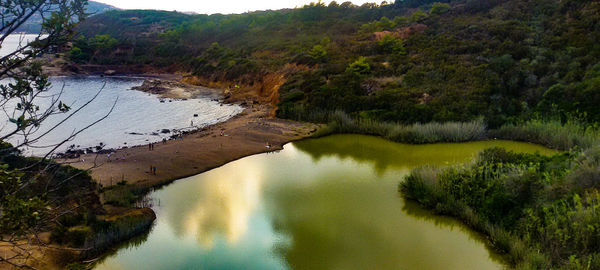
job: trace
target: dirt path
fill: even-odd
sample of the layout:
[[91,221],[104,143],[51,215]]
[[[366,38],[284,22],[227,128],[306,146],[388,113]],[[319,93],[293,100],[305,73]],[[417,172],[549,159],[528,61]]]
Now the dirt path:
[[[255,105],[254,108],[247,108],[239,115],[225,122],[185,136],[180,140],[169,140],[166,144],[160,143],[155,144],[154,150],[150,151],[148,145],[119,150],[108,158],[107,155],[87,155],[82,157],[85,162],[77,161],[71,164],[75,168],[88,169],[93,166],[94,162],[100,166],[91,170],[92,177],[98,182],[105,186],[115,185],[124,179],[127,183],[143,186],[154,186],[164,184],[174,180],[197,174],[249,155],[278,150],[286,143],[307,137],[318,128],[314,125],[268,117],[269,107],[264,105],[260,106]],[[156,176],[150,172],[150,166],[157,166]],[[227,135],[221,137],[221,129]],[[267,142],[272,146],[267,148]]]

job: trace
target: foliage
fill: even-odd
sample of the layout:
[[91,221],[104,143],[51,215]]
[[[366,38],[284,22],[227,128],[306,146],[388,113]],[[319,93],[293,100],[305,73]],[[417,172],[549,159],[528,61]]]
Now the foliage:
[[366,58],[364,57],[359,57],[357,60],[352,63],[347,67],[346,72],[347,73],[354,77],[359,77],[369,75],[371,71],[370,65],[366,62]]
[[[239,85],[258,83],[269,73],[284,73],[286,81],[279,89],[277,117],[329,123],[318,135],[340,132],[378,135],[395,141],[415,143],[454,142],[494,137],[539,143],[554,148],[573,151],[551,157],[510,153],[499,149],[485,150],[473,164],[442,169],[422,168],[414,171],[400,186],[404,194],[441,214],[453,215],[487,235],[496,248],[507,253],[513,266],[526,269],[572,268],[579,269],[600,269],[598,217],[599,156],[597,123],[600,119],[600,45],[600,5],[597,1],[513,0],[399,0],[390,5],[335,3],[328,5],[318,2],[297,9],[228,15],[190,15],[173,12],[149,11],[113,11],[93,17],[80,27],[84,35],[111,42],[92,43],[83,37],[77,40],[70,54],[72,59],[81,63],[144,64],[177,69],[211,81],[224,81]],[[106,190],[104,196],[114,205],[129,206],[139,195],[135,189]],[[116,53],[120,47],[131,47],[132,53],[123,58]],[[300,68],[283,72],[288,65]]]
[[589,124],[574,119],[570,119],[564,124],[557,120],[545,120],[533,119],[523,123],[506,125],[490,132],[490,137],[530,142],[540,144],[552,148],[562,150],[568,150],[576,148],[581,149],[587,149],[593,146],[600,144],[600,128],[595,124]]
[[313,59],[315,62],[320,63],[325,61],[327,57],[327,52],[323,45],[318,44],[318,45],[313,46],[313,47],[309,52],[309,57]]
[[457,122],[435,123],[404,125],[396,123],[380,122],[367,119],[354,119],[340,111],[330,113],[326,113],[322,112],[313,114],[312,121],[328,122],[328,125],[318,131],[314,136],[318,137],[332,134],[333,133],[348,133],[372,135],[380,136],[387,139],[398,142],[419,144],[449,142],[463,142],[484,139],[486,135],[486,129],[485,125],[481,119],[468,122]]
[[21,237],[31,233],[30,229],[36,227],[47,211],[48,203],[36,194],[31,194],[34,196],[24,196],[18,193],[19,190],[24,183],[22,179],[24,173],[9,168],[8,164],[2,164],[0,171],[0,204],[2,207],[2,215],[0,215],[0,234],[5,235],[13,235],[13,237]]
[[443,14],[447,12],[451,9],[451,6],[449,4],[445,3],[442,3],[437,2],[433,3],[432,7],[429,12],[431,14],[436,14],[438,15]]
[[[53,1],[57,6],[43,8],[40,12],[35,13],[27,20],[16,29],[16,32],[23,33],[34,34],[38,34],[42,30],[42,26],[45,17],[50,17],[52,12],[58,10],[58,7],[62,1]],[[92,1],[88,1],[84,8],[84,12],[89,15],[98,14],[102,13],[106,11],[116,9],[109,5],[98,2]],[[32,4],[36,2],[31,1]]]
[[[96,193],[97,187],[87,172],[58,164],[48,159],[54,150],[81,131],[76,131],[71,135],[65,134],[65,140],[61,143],[44,147],[35,144],[48,133],[37,132],[49,117],[70,112],[70,107],[60,101],[60,95],[46,95],[51,86],[37,57],[48,51],[55,51],[67,43],[74,36],[75,26],[85,18],[86,0],[18,0],[16,1],[0,1],[0,33],[0,45],[3,49],[8,36],[17,33],[21,27],[30,23],[33,18],[40,18],[36,23],[42,26],[33,39],[24,41],[16,48],[0,55],[0,77],[7,80],[0,85],[0,106],[8,118],[8,122],[3,126],[0,138],[0,242],[4,249],[11,250],[12,254],[4,252],[0,255],[0,268],[32,268],[29,260],[36,245],[45,244],[31,239],[37,239],[39,233],[46,232],[62,225],[56,222],[62,217],[86,215],[94,215],[101,212],[99,199]],[[21,155],[20,151],[21,147],[39,147],[48,149],[46,156],[39,158],[28,158]],[[75,227],[68,230],[77,244],[86,233],[86,229]],[[115,40],[105,39],[98,39],[99,44],[114,44]],[[82,58],[81,52],[74,51],[71,56]],[[61,122],[46,129],[51,130],[65,122]],[[7,141],[18,142],[11,146]],[[45,109],[41,108],[40,104],[44,104]]]
[[[77,245],[87,235],[80,225],[86,220],[103,212],[99,198],[96,193],[98,186],[86,172],[38,158],[28,158],[21,156],[18,151],[7,153],[0,150],[0,162],[2,166],[0,180],[0,203],[2,210],[0,217],[0,241],[5,245],[9,246],[16,242],[35,237],[38,233],[58,230],[59,228],[72,239],[64,244]],[[24,249],[23,252],[16,257],[17,261],[11,262],[10,257],[5,263],[22,265],[28,265],[29,251]],[[5,145],[1,150],[12,149],[12,146]]]
[[61,226],[56,226],[53,230],[51,236],[52,240],[57,243],[67,244],[84,250],[83,258],[95,256],[110,247],[126,239],[128,239],[148,229],[156,218],[154,212],[147,208],[130,210],[120,215],[109,218],[100,218],[96,216],[81,216],[68,219],[63,217]]
[[122,207],[135,207],[137,202],[145,196],[150,190],[150,189],[142,187],[130,186],[126,185],[126,181],[122,181],[117,184],[117,186],[106,188],[102,190],[102,197],[105,204],[110,205]]
[[402,40],[391,35],[385,35],[378,43],[380,53],[387,54],[396,55],[394,54],[402,55],[406,55],[407,53]]
[[598,161],[598,147],[581,154],[565,153],[548,157],[535,154],[519,154],[496,148],[483,151],[476,162],[470,165],[457,166],[441,169],[425,167],[413,171],[400,186],[403,194],[440,213],[458,217],[474,228],[490,236],[491,243],[500,250],[507,253],[511,263],[519,268],[528,269],[553,268],[598,269],[600,265],[598,250],[600,241],[597,227],[600,222],[599,208],[600,193],[597,188],[597,172],[600,168]]
[[[110,56],[87,61],[98,62],[173,66],[213,81],[224,81],[241,85],[259,83],[265,74],[282,71],[288,63],[307,67],[286,74],[286,82],[280,89],[279,116],[297,115],[302,107],[306,112],[322,109],[343,111],[349,114],[369,115],[373,120],[411,124],[421,122],[471,121],[482,116],[489,127],[494,128],[532,118],[536,114],[564,117],[569,114],[586,114],[585,121],[592,123],[600,120],[597,96],[598,66],[600,47],[596,44],[599,37],[600,5],[592,0],[579,3],[548,0],[533,1],[463,0],[448,1],[406,0],[389,5],[313,4],[290,10],[253,12],[233,15],[189,15],[171,12],[145,11],[113,11],[95,16],[81,26],[81,30],[87,36],[110,34],[122,44],[133,46],[134,53],[128,58]],[[368,64],[370,72],[361,72],[362,76],[349,76],[347,71],[360,57],[363,68]],[[217,51],[213,44],[220,44]]]
[[584,112],[589,121],[599,121],[600,110],[597,105],[600,100],[600,64],[596,64],[587,70],[585,74],[575,75],[572,70],[569,76],[574,76],[574,82],[567,84],[560,82],[551,86],[543,93],[541,101],[538,104],[538,111],[548,114],[557,114],[562,117],[566,117],[566,115]]

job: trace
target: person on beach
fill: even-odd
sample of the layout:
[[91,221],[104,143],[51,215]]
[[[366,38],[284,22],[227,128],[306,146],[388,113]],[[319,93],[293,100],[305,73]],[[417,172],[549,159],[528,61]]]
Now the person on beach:
[[152,169],[153,169],[153,174],[156,175],[156,171],[157,169],[155,165]]

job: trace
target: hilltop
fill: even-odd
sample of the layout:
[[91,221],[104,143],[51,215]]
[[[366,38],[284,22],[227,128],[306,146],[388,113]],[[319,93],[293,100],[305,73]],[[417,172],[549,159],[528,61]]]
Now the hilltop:
[[[20,27],[16,32],[21,32],[35,34],[39,33],[41,29],[41,25],[43,20],[41,14],[34,14],[31,18]],[[86,12],[91,15],[96,15],[111,10],[116,10],[117,8],[110,5],[105,4],[93,1],[89,1],[86,7]]]
[[337,110],[361,119],[406,123],[438,121],[466,121],[483,117],[489,126],[494,127],[538,116],[565,118],[575,116],[591,122],[600,120],[598,82],[600,51],[600,5],[597,1],[519,0],[457,0],[439,4],[429,0],[414,0],[382,5],[370,4],[356,6],[349,3],[315,3],[296,9],[254,12],[234,15],[192,15],[173,12],[134,10],[121,11],[115,10],[94,16],[83,23],[80,28],[84,38],[79,39],[70,55],[73,62],[136,66],[144,65],[183,72],[189,75],[186,81],[198,84],[228,88],[233,92],[246,90],[264,94],[263,99],[279,105],[278,116],[302,120],[322,121],[327,112]]

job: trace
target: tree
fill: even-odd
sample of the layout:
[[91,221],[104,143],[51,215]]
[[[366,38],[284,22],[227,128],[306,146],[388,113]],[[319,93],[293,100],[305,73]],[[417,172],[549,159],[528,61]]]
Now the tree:
[[379,29],[386,30],[390,30],[394,28],[395,26],[394,22],[388,18],[384,16],[377,22],[377,26]]
[[[60,101],[60,95],[43,95],[51,89],[51,84],[47,76],[43,74],[41,64],[35,59],[48,50],[59,48],[73,37],[76,25],[87,15],[83,12],[88,0],[14,0],[0,2],[0,47],[6,47],[9,38],[14,37],[19,28],[35,15],[42,17],[42,30],[31,40],[25,40],[11,52],[0,56],[0,77],[8,78],[10,82],[0,85],[0,107],[9,119],[9,123],[0,130],[0,245],[4,249],[0,256],[0,265],[22,268],[32,268],[28,260],[33,254],[27,247],[41,244],[36,234],[48,228],[49,223],[61,215],[57,206],[62,201],[73,199],[73,196],[87,197],[81,193],[76,195],[68,189],[78,187],[87,192],[95,189],[94,184],[83,188],[72,180],[80,176],[82,172],[74,172],[47,159],[55,150],[81,132],[107,117],[114,105],[106,116],[69,135],[60,143],[48,147],[47,155],[40,159],[23,158],[20,154],[20,148],[33,145],[95,99],[94,97],[75,110]],[[47,118],[58,114],[65,114],[65,119],[52,127],[47,131],[40,132],[40,127]],[[12,145],[5,142],[19,136],[19,143]],[[43,99],[50,102],[43,108],[39,105]],[[91,181],[83,183],[87,186]]]
[[414,8],[424,5],[429,4],[435,2],[449,2],[449,0],[444,1],[436,0],[397,0],[394,2],[394,6],[401,8],[403,7]]
[[[33,60],[52,47],[56,49],[73,37],[75,24],[85,16],[84,7],[86,0],[16,0],[18,1],[0,1],[0,46],[4,45],[8,37],[12,34],[33,15],[38,14],[43,17],[42,30],[33,40],[24,42],[10,53],[0,57],[0,77],[7,77],[11,79],[11,83],[0,85],[0,106],[6,111],[13,126],[9,131],[6,126],[1,132],[0,141],[6,141],[17,134],[24,137],[23,143],[14,147],[18,148],[38,141],[39,137],[29,138],[39,127],[42,122],[52,115],[69,111],[69,107],[55,98],[47,109],[43,110],[36,104],[37,100],[41,99],[40,95],[50,89],[50,83],[47,77],[43,74],[41,65]],[[14,102],[14,109],[10,110]]]
[[90,47],[94,50],[93,55],[91,61],[97,61],[99,57],[106,56],[110,53],[113,48],[118,44],[118,41],[114,38],[107,34],[105,35],[97,35],[92,38],[88,41]]
[[428,14],[420,10],[417,10],[410,15],[409,20],[412,22],[420,22],[428,18]]
[[381,53],[390,54],[401,55],[405,55],[407,54],[406,50],[404,46],[404,42],[401,39],[388,34],[383,37],[379,42],[378,40],[378,48]]
[[309,52],[308,54],[311,59],[318,63],[321,63],[325,61],[327,57],[327,52],[323,45],[318,44],[318,45],[313,46],[313,47]]
[[429,12],[431,14],[437,14],[437,15],[447,13],[451,8],[451,7],[449,4],[445,3],[434,2],[436,3],[433,3],[432,7]]
[[371,68],[369,64],[368,65],[367,60],[366,58],[361,56],[356,61],[352,63],[347,67],[346,72],[356,77],[362,77],[370,74],[371,72]]

